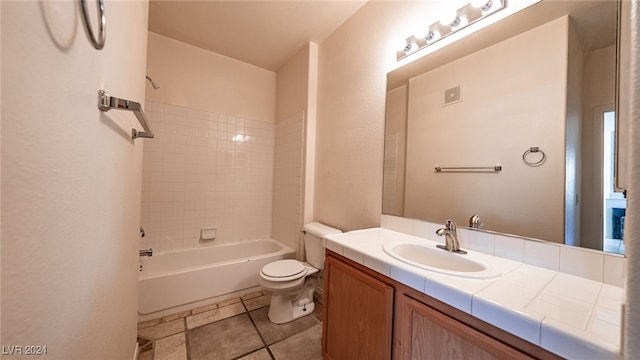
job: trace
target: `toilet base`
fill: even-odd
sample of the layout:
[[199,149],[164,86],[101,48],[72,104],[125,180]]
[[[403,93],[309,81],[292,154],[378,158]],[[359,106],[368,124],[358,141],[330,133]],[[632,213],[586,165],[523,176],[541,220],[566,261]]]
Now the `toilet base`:
[[315,306],[314,302],[309,302],[311,303],[300,305],[294,305],[289,296],[284,299],[278,299],[286,296],[282,296],[276,295],[272,297],[268,315],[270,321],[276,324],[284,324],[313,313]]
[[276,324],[283,324],[313,313],[315,306],[313,299],[313,293],[317,285],[317,280],[312,277],[306,280],[303,288],[296,297],[289,294],[272,294],[271,298],[270,307],[268,313],[268,317],[270,321]]

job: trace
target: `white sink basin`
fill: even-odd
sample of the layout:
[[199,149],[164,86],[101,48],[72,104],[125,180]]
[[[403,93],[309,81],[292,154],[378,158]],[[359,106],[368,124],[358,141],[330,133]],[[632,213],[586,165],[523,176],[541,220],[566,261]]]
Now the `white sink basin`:
[[411,243],[388,243],[383,245],[383,250],[391,256],[407,264],[431,271],[447,275],[481,279],[493,278],[501,275],[499,271],[496,271],[493,267],[470,254],[465,255],[449,252],[439,248],[434,245]]

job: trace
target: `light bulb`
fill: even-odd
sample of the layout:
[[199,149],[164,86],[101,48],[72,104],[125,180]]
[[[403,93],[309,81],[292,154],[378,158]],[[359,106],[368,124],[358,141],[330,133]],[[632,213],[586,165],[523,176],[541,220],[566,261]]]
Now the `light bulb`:
[[469,3],[474,7],[477,8],[482,8],[488,5],[490,8],[491,4],[491,0],[473,0]]
[[415,50],[415,46],[416,46],[414,41],[411,41],[411,38],[407,38],[409,39],[405,39],[398,41],[397,47],[400,51],[405,53],[409,53]]
[[439,19],[439,21],[442,25],[455,27],[459,24],[460,20],[457,14],[457,10],[450,10],[442,13]]
[[438,31],[434,30],[435,31],[430,31],[425,38],[425,40],[429,43],[431,43],[437,40],[441,37],[441,35]]
[[414,32],[413,33],[416,39],[424,39],[428,36],[430,32],[427,26],[417,26],[414,30]]
[[478,8],[484,12],[495,11],[501,7],[502,5],[502,0],[472,0],[471,2],[471,6]]

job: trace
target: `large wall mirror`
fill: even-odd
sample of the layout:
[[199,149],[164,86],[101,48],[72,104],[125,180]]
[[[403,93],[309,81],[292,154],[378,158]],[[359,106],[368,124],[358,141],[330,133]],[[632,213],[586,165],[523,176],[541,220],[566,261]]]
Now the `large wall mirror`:
[[[624,248],[622,233],[626,203],[623,194],[615,190],[613,178],[616,119],[617,20],[620,6],[619,1],[561,1],[545,0],[393,71],[388,74],[384,167],[383,213],[438,222],[451,218],[461,225],[467,225],[471,215],[478,214],[483,224],[482,229],[560,243],[622,253]],[[454,169],[450,171],[436,171],[437,167]],[[482,169],[458,169],[477,166]]]

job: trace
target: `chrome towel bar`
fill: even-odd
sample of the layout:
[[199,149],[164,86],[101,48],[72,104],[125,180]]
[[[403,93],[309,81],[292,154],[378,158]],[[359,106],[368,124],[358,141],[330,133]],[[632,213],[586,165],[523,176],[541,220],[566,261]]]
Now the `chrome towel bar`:
[[139,131],[134,128],[132,131],[132,139],[141,138],[154,138],[154,134],[147,121],[141,106],[140,103],[114,97],[107,94],[103,89],[98,92],[98,107],[101,111],[106,112],[112,109],[132,111],[145,131],[143,132]]
[[492,172],[498,172],[502,171],[502,165],[494,165],[496,166],[477,167],[479,166],[461,167],[435,167],[435,172]]

